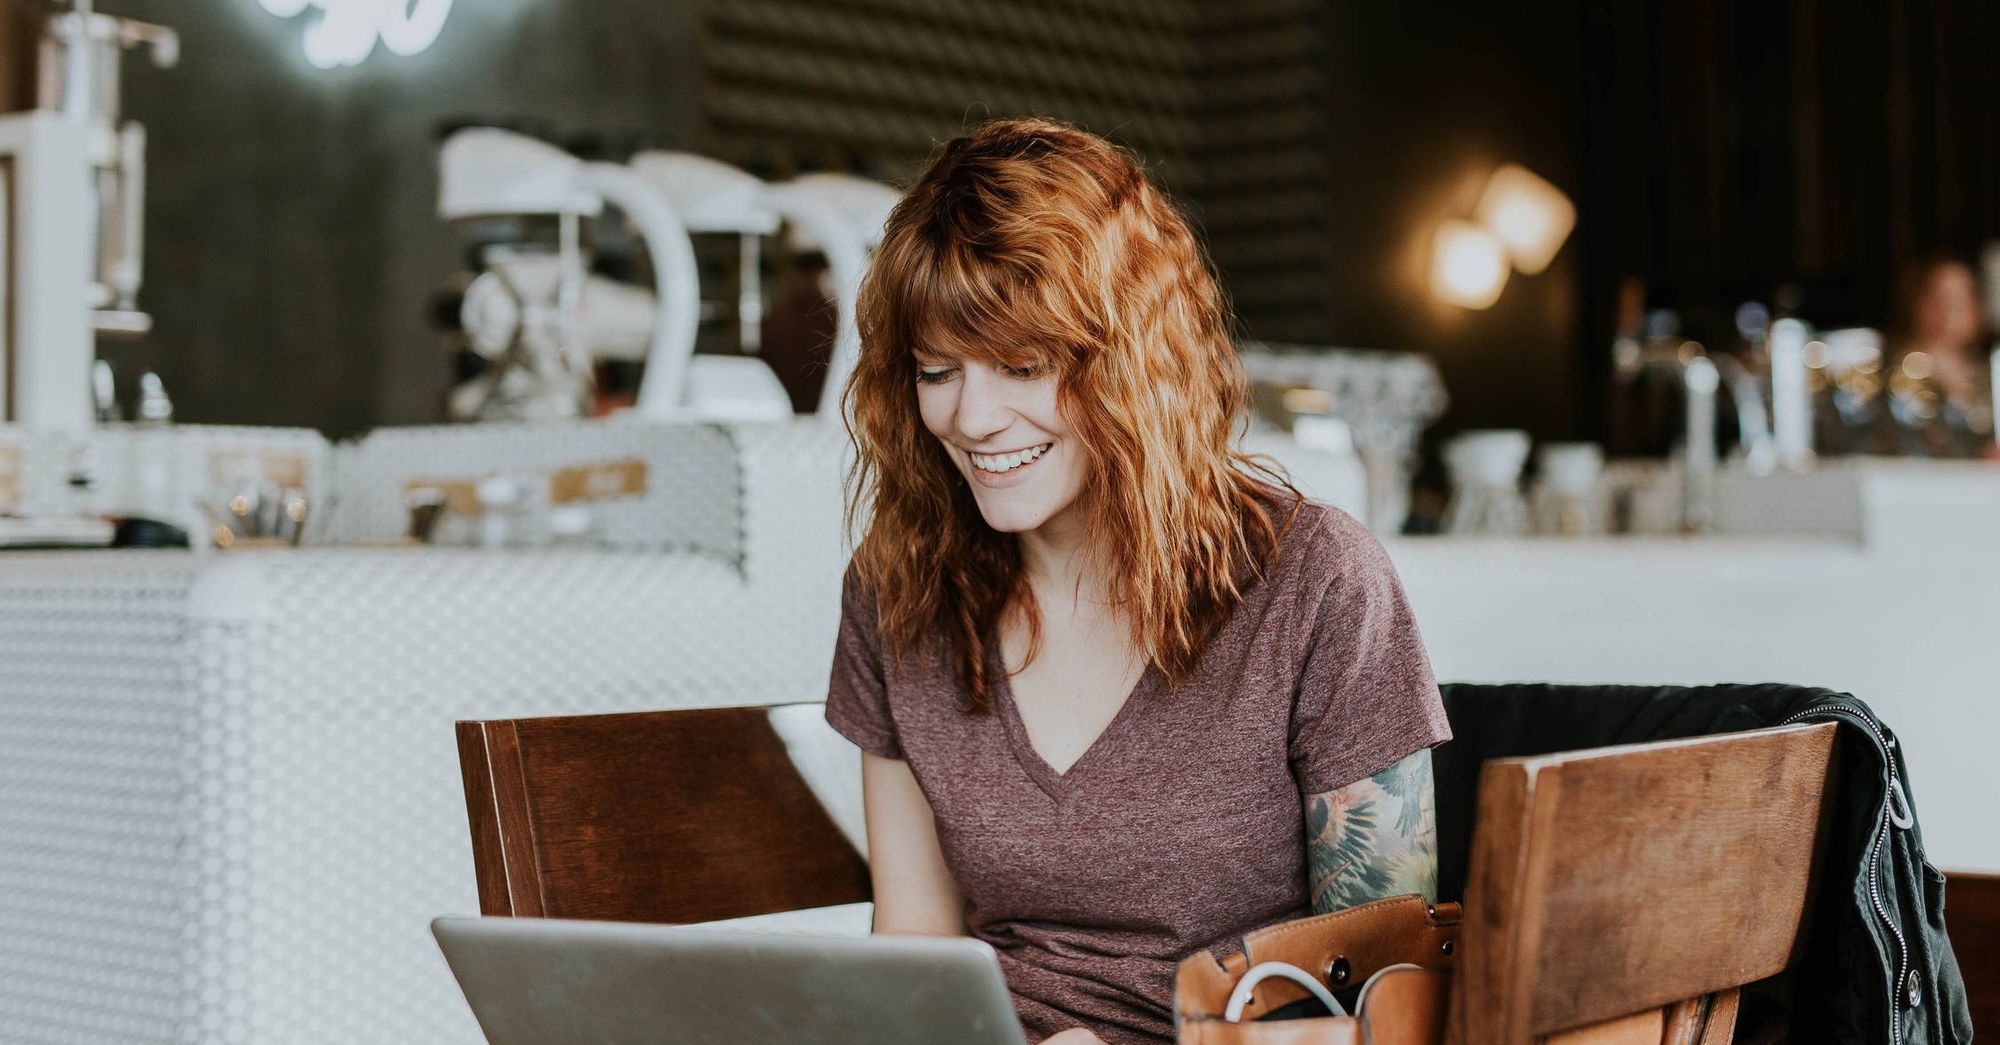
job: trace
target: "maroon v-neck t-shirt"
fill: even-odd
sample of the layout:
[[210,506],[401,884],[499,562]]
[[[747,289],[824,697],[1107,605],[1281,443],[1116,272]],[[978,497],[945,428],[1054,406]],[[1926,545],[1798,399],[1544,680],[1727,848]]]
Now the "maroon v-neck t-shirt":
[[993,711],[971,715],[941,633],[896,664],[877,637],[875,613],[849,572],[826,712],[830,724],[866,752],[906,761],[932,808],[944,857],[967,902],[968,930],[995,948],[1021,1020],[1034,1040],[1082,1024],[1113,1045],[1171,1041],[1173,973],[1178,960],[1199,949],[1234,950],[1246,930],[1310,913],[1302,796],[1336,790],[1450,737],[1439,694],[1411,612],[1385,552],[1367,529],[1337,509],[1307,502],[1281,542],[1273,567],[1208,643],[1192,675],[1171,690],[1151,667],[1111,723],[1066,772],[1057,773],[1033,750],[995,652]]

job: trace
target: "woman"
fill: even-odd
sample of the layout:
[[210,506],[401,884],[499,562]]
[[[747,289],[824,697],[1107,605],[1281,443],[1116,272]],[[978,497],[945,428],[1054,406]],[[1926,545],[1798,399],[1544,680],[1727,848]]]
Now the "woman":
[[864,751],[863,778],[878,933],[969,934],[993,944],[1030,1037],[1063,1043],[1170,1041],[1174,964],[1195,949],[1228,947],[1248,929],[1387,895],[1431,891],[1436,875],[1428,748],[1449,736],[1431,672],[1401,590],[1379,545],[1351,518],[1256,477],[1257,465],[1231,448],[1247,394],[1219,292],[1187,223],[1128,157],[1100,138],[1045,120],[995,121],[946,145],[891,215],[858,304],[864,350],[846,393],[858,450],[851,518],[872,507],[848,573],[826,717]]

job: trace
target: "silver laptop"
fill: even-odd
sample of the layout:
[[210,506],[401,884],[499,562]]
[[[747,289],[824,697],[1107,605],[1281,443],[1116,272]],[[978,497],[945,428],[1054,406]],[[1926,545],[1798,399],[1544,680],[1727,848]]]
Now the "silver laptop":
[[626,923],[540,919],[439,917],[431,929],[491,1045],[716,1045],[832,1043],[1026,1045],[994,953],[986,943],[968,938],[801,936]]

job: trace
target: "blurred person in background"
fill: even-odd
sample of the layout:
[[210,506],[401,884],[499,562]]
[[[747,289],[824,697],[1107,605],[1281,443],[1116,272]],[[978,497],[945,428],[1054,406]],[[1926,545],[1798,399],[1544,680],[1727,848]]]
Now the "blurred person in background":
[[1933,254],[1918,259],[1905,269],[1898,285],[1891,355],[1885,373],[1886,417],[1884,451],[1917,456],[2000,458],[1996,451],[1991,368],[1981,315],[1979,286],[1971,265],[1951,254]]
[[1234,447],[1248,388],[1217,281],[1188,223],[1131,157],[1099,137],[1048,120],[1001,120],[947,143],[893,212],[858,301],[863,353],[846,391],[857,452],[850,518],[869,520],[848,569],[826,717],[860,749],[877,932],[975,936],[994,947],[1025,1031],[1050,1045],[1171,1043],[1176,964],[1196,950],[1236,951],[1246,931],[1387,896],[1436,892],[1436,827],[1429,748],[1450,737],[1440,697],[1402,589],[1380,544],[1351,516],[1307,500],[1277,472]]
[[837,317],[829,265],[823,252],[805,251],[794,256],[776,300],[767,309],[762,320],[759,353],[783,384],[796,414],[816,413],[829,368],[836,334]]

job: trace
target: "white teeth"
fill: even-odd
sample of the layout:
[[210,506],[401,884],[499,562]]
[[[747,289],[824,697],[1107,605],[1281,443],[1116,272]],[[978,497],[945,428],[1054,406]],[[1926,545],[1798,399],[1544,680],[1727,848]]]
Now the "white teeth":
[[1052,447],[1052,443],[1005,455],[968,454],[974,465],[982,470],[995,473],[1004,473],[1037,459]]

